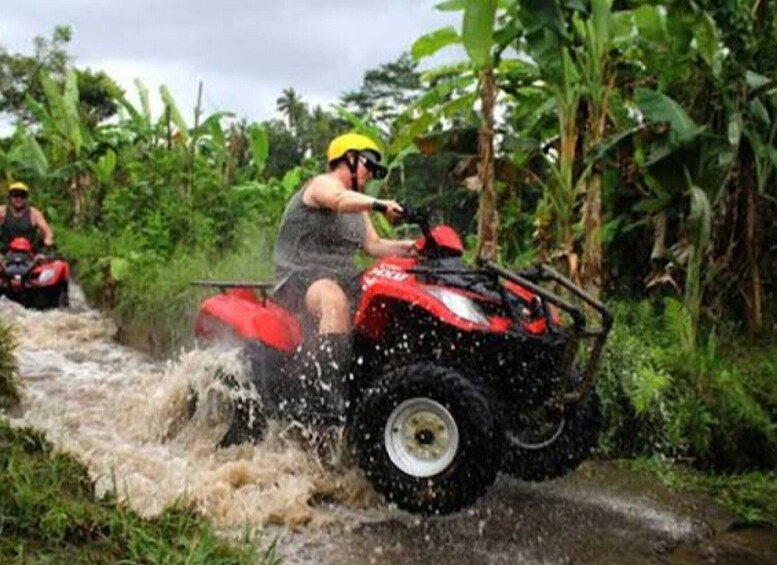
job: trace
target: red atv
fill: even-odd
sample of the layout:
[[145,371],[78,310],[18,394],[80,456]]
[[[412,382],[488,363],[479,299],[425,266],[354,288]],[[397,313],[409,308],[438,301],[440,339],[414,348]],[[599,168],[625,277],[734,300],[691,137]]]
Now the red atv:
[[[576,468],[596,443],[600,426],[600,407],[592,382],[613,317],[606,308],[562,276],[544,266],[514,274],[490,261],[479,260],[474,268],[462,263],[463,244],[455,231],[446,225],[430,226],[428,213],[406,211],[405,221],[419,225],[423,235],[417,240],[418,258],[383,257],[361,274],[361,291],[354,318],[354,364],[344,370],[348,382],[346,426],[357,460],[376,490],[405,510],[427,514],[452,512],[474,502],[493,482],[499,470],[529,481],[556,477]],[[220,286],[223,292],[202,302],[196,323],[196,335],[203,339],[229,334],[243,342],[251,368],[254,403],[236,402],[234,424],[259,438],[266,418],[289,417],[288,407],[298,405],[299,388],[283,386],[298,378],[296,358],[304,348],[305,322],[273,302],[270,285],[199,281]],[[585,303],[600,319],[599,329],[587,330],[586,310],[539,286],[548,280]],[[594,340],[582,367],[578,362],[578,343],[583,339]]]
[[43,309],[69,306],[68,288],[70,272],[68,263],[49,254],[37,254],[28,238],[18,237],[11,241],[5,254],[0,256],[0,294],[27,307]]

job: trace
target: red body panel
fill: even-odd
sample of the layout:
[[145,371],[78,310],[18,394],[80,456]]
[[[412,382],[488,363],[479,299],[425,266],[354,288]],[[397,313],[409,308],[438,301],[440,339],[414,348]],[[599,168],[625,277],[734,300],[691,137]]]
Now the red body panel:
[[[439,225],[432,228],[430,232],[430,236],[438,246],[446,249],[450,251],[455,255],[459,255],[463,253],[464,247],[461,239],[456,231],[448,225]],[[421,236],[416,245],[419,251],[423,251],[427,244],[426,238]]]
[[9,252],[18,252],[32,254],[34,250],[31,242],[27,239],[23,237],[19,237],[12,239],[8,247]]
[[260,300],[253,291],[247,288],[234,288],[205,300],[201,305],[195,324],[195,332],[198,337],[205,338],[219,337],[226,332],[231,333],[244,340],[255,340],[282,351],[291,352],[301,343],[302,337],[300,325],[296,317],[270,300]]
[[[41,287],[55,286],[56,285],[61,284],[69,280],[70,271],[69,264],[64,261],[56,259],[51,261],[45,262],[34,268],[32,272],[32,279],[36,286]],[[45,283],[39,282],[40,274],[49,269],[55,270],[55,275]]]
[[[525,301],[529,303],[537,299],[536,295],[519,285],[511,281],[504,281],[505,288]],[[543,317],[524,324],[524,328],[528,333],[537,335],[544,334],[547,330],[547,323],[544,317]]]
[[362,275],[362,294],[359,307],[354,320],[354,328],[376,340],[382,335],[392,314],[386,303],[393,301],[408,303],[425,310],[444,323],[465,331],[477,331],[496,332],[505,331],[504,320],[496,317],[490,318],[488,326],[473,323],[458,317],[454,314],[436,298],[425,292],[426,285],[419,283],[414,275],[405,272],[417,264],[416,259],[407,259],[391,257],[379,260]]

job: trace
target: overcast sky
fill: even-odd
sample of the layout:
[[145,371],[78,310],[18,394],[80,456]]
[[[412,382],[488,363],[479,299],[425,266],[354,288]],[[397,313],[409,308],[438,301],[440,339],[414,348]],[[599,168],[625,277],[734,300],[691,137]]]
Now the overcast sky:
[[105,70],[136,100],[133,78],[140,78],[150,90],[155,108],[159,108],[158,86],[167,83],[185,116],[191,117],[196,100],[197,83],[204,81],[204,111],[229,110],[255,121],[274,116],[276,100],[284,88],[293,86],[308,103],[329,106],[345,91],[359,88],[365,71],[396,58],[420,35],[448,24],[459,25],[460,14],[434,10],[438,0],[197,0],[3,0],[0,15],[0,44],[12,52],[31,53],[34,35],[49,36],[55,25],[70,25],[75,33],[69,49],[78,66]]

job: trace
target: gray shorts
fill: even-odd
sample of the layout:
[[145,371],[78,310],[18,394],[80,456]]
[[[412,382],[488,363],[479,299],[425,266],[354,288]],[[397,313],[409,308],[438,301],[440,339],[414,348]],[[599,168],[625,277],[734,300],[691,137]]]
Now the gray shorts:
[[318,280],[329,279],[335,281],[343,290],[351,303],[353,309],[355,300],[359,296],[361,275],[345,275],[324,269],[311,269],[309,270],[296,271],[283,278],[276,287],[271,298],[275,303],[296,314],[305,314],[305,296],[309,287]]

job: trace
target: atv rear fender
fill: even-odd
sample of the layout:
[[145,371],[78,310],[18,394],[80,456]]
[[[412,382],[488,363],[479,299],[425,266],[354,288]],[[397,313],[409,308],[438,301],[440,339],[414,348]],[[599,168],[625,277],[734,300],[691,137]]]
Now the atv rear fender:
[[[265,292],[271,285],[260,283],[225,282],[209,281],[197,281],[192,284],[220,287],[222,292],[203,301],[195,323],[195,333],[199,338],[214,339],[231,335],[243,340],[257,341],[277,350],[290,353],[302,342],[302,334],[300,324],[294,315],[265,297]],[[252,289],[259,289],[258,296]]]

